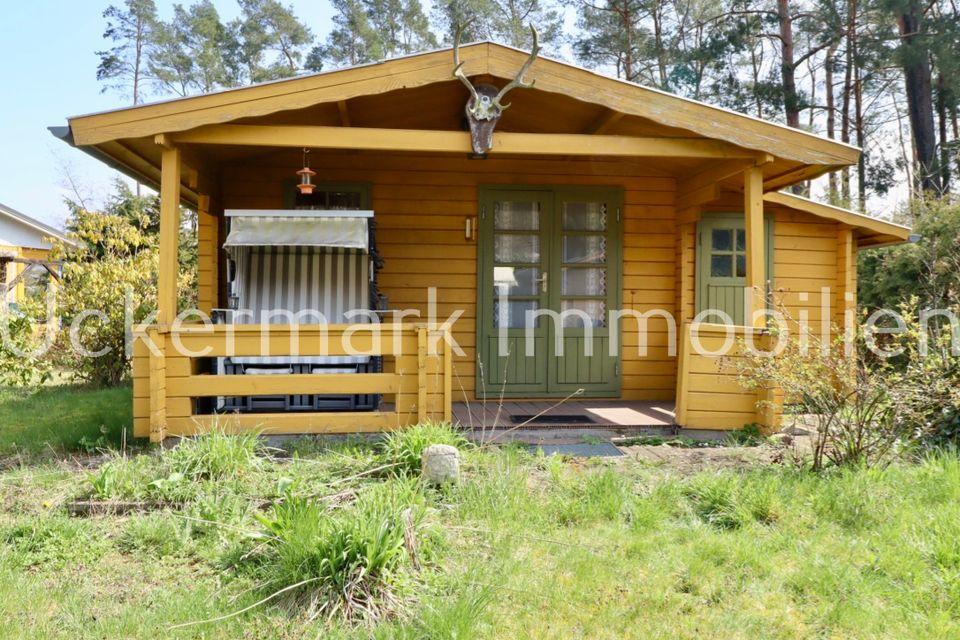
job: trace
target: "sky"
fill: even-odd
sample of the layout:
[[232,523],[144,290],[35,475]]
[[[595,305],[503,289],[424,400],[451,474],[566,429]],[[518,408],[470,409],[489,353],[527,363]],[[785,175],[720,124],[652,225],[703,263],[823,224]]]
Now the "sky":
[[[67,214],[63,199],[74,196],[65,175],[70,174],[84,196],[94,203],[100,202],[110,192],[117,173],[96,160],[54,138],[46,127],[65,125],[67,117],[127,106],[125,97],[114,93],[103,93],[95,75],[99,60],[95,52],[109,47],[102,37],[106,22],[101,15],[111,0],[0,0],[0,129],[0,202],[44,222],[61,227]],[[331,8],[325,0],[286,0],[315,33],[324,36],[331,30]],[[223,20],[233,18],[238,12],[235,0],[214,0]],[[168,19],[173,0],[158,0],[161,16]]]

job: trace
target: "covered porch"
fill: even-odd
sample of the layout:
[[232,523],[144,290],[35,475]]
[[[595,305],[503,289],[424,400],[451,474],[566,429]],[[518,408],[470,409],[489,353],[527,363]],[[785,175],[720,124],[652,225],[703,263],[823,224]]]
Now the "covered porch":
[[[139,332],[155,340],[138,342],[134,352],[135,433],[155,439],[209,427],[216,419],[239,428],[283,432],[383,431],[430,419],[486,424],[504,386],[511,416],[534,415],[580,387],[584,393],[555,410],[611,426],[659,426],[676,423],[703,428],[733,428],[768,418],[756,409],[756,394],[746,393],[717,368],[717,359],[694,354],[687,336],[698,309],[699,225],[707,214],[737,218],[744,245],[731,252],[745,261],[736,274],[746,310],[763,308],[771,277],[767,254],[783,243],[793,262],[778,274],[799,283],[803,274],[806,224],[827,244],[836,282],[838,246],[856,241],[854,228],[823,227],[771,200],[779,188],[856,161],[857,150],[801,132],[603,77],[556,61],[539,58],[528,72],[536,88],[519,90],[493,136],[490,153],[477,157],[461,121],[467,92],[453,76],[449,50],[210,95],[75,118],[61,136],[159,189],[161,197],[161,256],[157,321]],[[228,308],[232,273],[224,248],[230,211],[271,211],[294,216],[295,177],[307,147],[325,203],[350,201],[372,212],[383,267],[378,276],[384,302],[379,326],[401,337],[397,342],[378,340],[371,324],[205,325],[178,318],[176,281],[181,204],[198,212],[199,312]],[[545,310],[583,309],[607,356],[577,361],[548,350],[553,334],[545,333],[529,355],[514,351],[509,362],[489,351],[498,313],[490,291],[499,284],[497,268],[509,268],[520,301]],[[380,408],[365,412],[317,411],[221,414],[201,411],[201,399],[253,394],[304,395],[332,393],[382,395]],[[266,376],[217,375],[203,359],[289,357],[303,355],[382,357],[384,371],[333,374],[291,373]],[[464,73],[474,79],[503,85],[528,58],[524,52],[486,43],[461,48]],[[528,255],[497,255],[498,234],[515,239],[514,246],[539,248]],[[518,216],[498,228],[498,206],[510,204]],[[785,231],[782,242],[766,232],[771,215]],[[736,331],[763,331],[748,312]],[[607,311],[625,311],[622,320],[607,321]],[[183,355],[183,341],[205,355]],[[568,291],[578,281],[594,289]]]

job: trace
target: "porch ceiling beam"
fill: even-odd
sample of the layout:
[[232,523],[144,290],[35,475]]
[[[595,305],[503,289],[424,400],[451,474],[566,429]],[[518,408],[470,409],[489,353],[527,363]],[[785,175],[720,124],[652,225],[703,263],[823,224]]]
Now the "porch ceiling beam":
[[714,184],[739,174],[751,166],[759,166],[773,161],[773,156],[767,155],[756,160],[733,160],[725,162],[712,164],[707,168],[693,173],[686,177],[682,178],[678,181],[678,193],[688,193],[696,191],[708,185]]
[[625,115],[623,112],[608,110],[604,114],[590,125],[585,132],[588,134],[602,134],[608,131],[622,119]]
[[345,100],[338,100],[337,103],[338,112],[340,119],[341,125],[344,127],[351,127],[351,120],[347,103]]
[[[466,132],[425,130],[364,128],[356,127],[238,125],[224,124],[201,127],[193,130],[168,135],[174,144],[235,145],[243,146],[337,148],[385,151],[392,150],[402,151],[471,153],[470,134]],[[663,138],[570,134],[548,134],[496,132],[493,138],[492,153],[534,155],[611,156],[699,158],[757,158],[766,154],[741,148],[722,141],[700,138]]]
[[692,191],[682,191],[678,189],[679,195],[676,202],[676,210],[688,210],[718,199],[721,191],[718,183],[714,182],[705,184]]

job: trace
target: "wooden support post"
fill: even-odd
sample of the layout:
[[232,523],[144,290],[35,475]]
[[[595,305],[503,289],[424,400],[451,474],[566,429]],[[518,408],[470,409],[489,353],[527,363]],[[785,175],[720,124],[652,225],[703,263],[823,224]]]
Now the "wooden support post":
[[443,420],[448,423],[452,423],[452,353],[450,335],[450,329],[448,328],[443,330],[443,339],[441,343],[443,351]]
[[835,322],[842,330],[846,328],[846,313],[856,309],[856,274],[857,264],[856,247],[853,236],[853,228],[840,224],[838,228],[837,253],[837,275],[834,298],[835,310]]
[[746,273],[745,286],[747,290],[745,297],[747,326],[765,327],[765,317],[754,312],[766,308],[766,273],[764,220],[763,173],[759,167],[752,167],[744,170],[744,205],[746,248]]
[[150,426],[149,437],[151,442],[156,443],[162,442],[166,436],[167,417],[166,412],[166,387],[165,336],[155,329],[148,332],[149,338],[157,348],[159,354],[149,349],[149,405],[150,413],[149,420]]
[[198,217],[197,231],[198,253],[198,288],[197,297],[199,309],[208,314],[217,306],[218,297],[219,223],[217,216],[211,212],[211,196],[201,195],[198,199],[197,213]]
[[423,325],[418,325],[416,329],[417,333],[418,377],[418,390],[417,410],[418,422],[424,422],[427,418],[427,327]]
[[162,151],[161,163],[160,216],[160,258],[158,282],[157,321],[160,326],[167,326],[172,324],[177,314],[178,253],[180,222],[180,202],[181,158],[179,149],[166,147]]
[[696,223],[685,223],[677,225],[677,278],[676,313],[678,326],[693,320],[695,314],[696,264]]

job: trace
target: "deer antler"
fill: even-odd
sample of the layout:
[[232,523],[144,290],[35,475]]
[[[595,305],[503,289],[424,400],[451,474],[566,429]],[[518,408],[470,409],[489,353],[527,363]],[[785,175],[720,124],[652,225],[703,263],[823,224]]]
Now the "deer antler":
[[462,69],[463,63],[460,61],[459,50],[462,34],[471,21],[465,23],[457,26],[455,33],[453,50],[454,64],[453,76],[459,79],[468,88],[475,103],[479,103],[479,97],[475,88],[466,76]]
[[494,105],[502,111],[511,105],[501,103],[502,98],[511,90],[517,87],[526,88],[530,88],[534,86],[535,80],[528,83],[524,81],[524,76],[537,57],[540,49],[539,40],[539,35],[532,23],[529,25],[533,39],[533,46],[529,57],[516,75],[514,79],[501,89],[493,101]]

